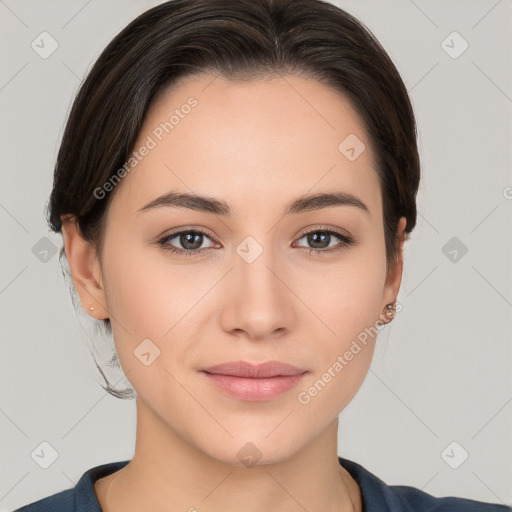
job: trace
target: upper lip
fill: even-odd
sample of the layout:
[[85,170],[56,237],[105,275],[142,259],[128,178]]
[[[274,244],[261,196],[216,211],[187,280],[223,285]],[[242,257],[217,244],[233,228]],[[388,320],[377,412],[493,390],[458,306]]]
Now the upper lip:
[[202,371],[209,373],[250,378],[265,378],[281,376],[291,376],[303,374],[307,371],[288,364],[277,361],[271,361],[255,365],[245,361],[233,361],[216,365],[203,369]]

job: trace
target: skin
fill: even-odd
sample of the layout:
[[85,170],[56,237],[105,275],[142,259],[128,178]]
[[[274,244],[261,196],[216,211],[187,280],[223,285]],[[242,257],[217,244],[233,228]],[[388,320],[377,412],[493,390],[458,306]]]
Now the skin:
[[[308,404],[299,403],[297,395],[317,381],[350,346],[359,333],[381,321],[386,304],[395,302],[402,278],[405,217],[399,220],[400,254],[387,275],[381,193],[370,144],[361,121],[345,97],[317,81],[294,75],[235,83],[215,75],[195,75],[160,95],[152,104],[134,148],[139,148],[155,128],[193,95],[199,103],[120,183],[107,213],[104,245],[101,255],[81,237],[72,218],[64,218],[64,243],[75,285],[85,311],[96,319],[110,318],[120,364],[137,394],[137,433],[134,457],[125,468],[96,482],[95,491],[103,512],[146,510],[242,510],[246,511],[363,510],[359,486],[337,460],[338,415],[355,395],[367,374],[377,337],[371,337],[361,351]],[[309,370],[297,387],[270,401],[250,402],[226,396],[205,380],[200,368],[240,359],[256,363],[278,360]],[[205,195],[226,201],[237,212],[232,218],[184,208],[159,207],[142,213],[136,211],[168,190]],[[369,214],[356,207],[343,205],[283,217],[284,206],[306,193],[344,191],[356,195],[368,206]],[[201,256],[175,255],[155,243],[159,238],[179,227],[206,230],[214,236],[203,238]],[[357,239],[354,244],[336,251],[307,255],[312,243],[302,233],[329,227]],[[350,134],[356,134],[367,148],[355,161],[349,161],[337,147]],[[247,263],[235,250],[248,235],[254,238],[264,251],[253,263]],[[133,352],[147,337],[160,349],[160,356],[145,367]],[[261,451],[261,460],[247,468],[236,454],[249,441]],[[341,245],[334,236],[319,249]],[[186,251],[178,236],[167,243]]]

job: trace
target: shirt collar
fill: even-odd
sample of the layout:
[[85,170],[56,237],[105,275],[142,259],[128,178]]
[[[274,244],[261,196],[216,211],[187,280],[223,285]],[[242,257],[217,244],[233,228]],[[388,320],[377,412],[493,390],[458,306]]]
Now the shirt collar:
[[[362,506],[362,512],[370,512],[376,510],[380,512],[388,512],[401,510],[401,506],[396,497],[391,491],[389,487],[380,479],[367,470],[361,465],[346,458],[338,457],[339,464],[352,476],[359,486],[361,490]],[[105,464],[92,468],[83,474],[76,486],[75,499],[75,504],[76,510],[91,512],[102,512],[96,497],[94,489],[94,484],[97,480],[106,476],[119,470],[128,464],[129,460],[124,460]]]

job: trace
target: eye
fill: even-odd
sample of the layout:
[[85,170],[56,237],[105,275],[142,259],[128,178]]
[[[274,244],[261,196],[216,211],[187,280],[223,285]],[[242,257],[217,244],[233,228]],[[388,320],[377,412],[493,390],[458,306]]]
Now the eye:
[[[190,256],[196,256],[202,254],[210,248],[202,246],[206,238],[212,241],[212,237],[204,231],[193,229],[186,229],[166,235],[158,240],[157,244],[164,249],[176,254]],[[307,243],[313,245],[309,249],[309,254],[314,253],[318,254],[321,253],[331,252],[345,248],[351,245],[355,242],[352,238],[337,231],[325,228],[318,228],[302,234],[299,241],[305,238]],[[338,244],[330,245],[335,239],[339,240]],[[173,243],[180,245],[182,247],[176,247]]]
[[[332,229],[317,228],[317,229],[306,232],[298,239],[301,240],[306,237],[306,242],[314,247],[309,249],[308,254],[314,253],[316,254],[335,251],[348,247],[354,243],[354,240],[350,237]],[[334,238],[339,240],[339,242],[333,246],[330,245]]]
[[[158,240],[157,244],[166,250],[170,251],[170,252],[182,255],[193,256],[202,254],[208,248],[201,247],[205,238],[212,239],[205,231],[188,229],[188,230],[177,231]],[[170,243],[173,239],[177,239],[177,243],[181,245],[184,249],[177,248]]]

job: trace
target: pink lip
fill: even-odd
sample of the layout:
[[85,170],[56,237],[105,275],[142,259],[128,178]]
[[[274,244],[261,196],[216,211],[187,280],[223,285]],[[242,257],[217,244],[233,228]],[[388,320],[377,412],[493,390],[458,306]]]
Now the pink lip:
[[293,388],[308,371],[294,366],[276,361],[272,361],[257,365],[253,365],[244,361],[235,361],[213,366],[202,370],[210,382],[215,385],[222,391],[232,396],[248,401],[262,401],[274,398]]

